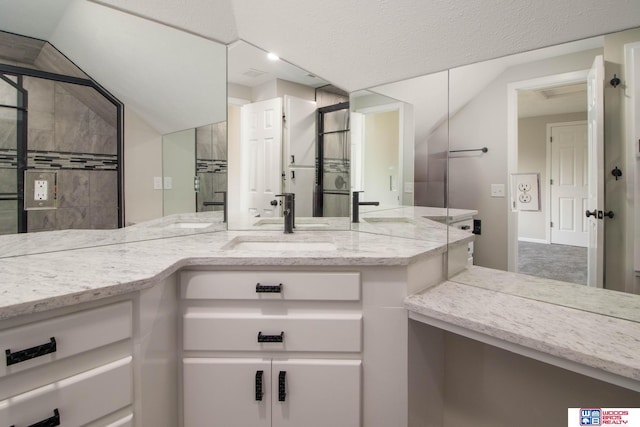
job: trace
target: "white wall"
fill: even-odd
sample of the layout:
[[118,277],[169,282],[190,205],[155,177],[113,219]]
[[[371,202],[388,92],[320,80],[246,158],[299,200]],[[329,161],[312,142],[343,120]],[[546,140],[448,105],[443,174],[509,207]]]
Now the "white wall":
[[[476,236],[474,251],[474,263],[487,267],[507,270],[508,198],[491,198],[491,184],[503,184],[508,191],[507,162],[507,85],[512,82],[521,81],[543,76],[587,69],[591,66],[594,56],[602,51],[598,49],[511,67],[495,79],[473,99],[451,117],[449,122],[450,150],[488,147],[488,152],[484,154],[457,155],[449,160],[449,208],[478,209],[477,218],[482,221],[482,235]],[[450,71],[450,104],[454,104],[456,95],[456,68]]]
[[124,189],[125,211],[125,224],[137,223],[161,217],[163,213],[162,206],[162,190],[154,190],[153,178],[162,176],[162,136],[141,118],[129,109],[125,108],[124,131]]
[[196,155],[195,151],[196,147],[195,130],[192,128],[163,136],[163,158],[162,162],[163,176],[165,179],[170,178],[172,182],[170,190],[165,187],[163,197],[163,214],[168,215],[182,213],[192,213],[196,211],[196,194],[194,190],[194,172],[196,169]]
[[240,198],[241,184],[242,180],[240,175],[241,169],[241,107],[234,105],[228,105],[228,144],[227,148],[228,158],[228,187],[227,191],[228,201],[228,213],[230,217],[234,214],[239,216],[240,212]]
[[567,114],[551,115],[518,119],[518,173],[540,173],[540,184],[541,210],[537,212],[521,211],[518,215],[518,238],[530,240],[546,240],[547,221],[545,216],[549,205],[548,194],[546,185],[550,177],[547,176],[547,124],[576,121],[587,119],[586,113],[573,113]]

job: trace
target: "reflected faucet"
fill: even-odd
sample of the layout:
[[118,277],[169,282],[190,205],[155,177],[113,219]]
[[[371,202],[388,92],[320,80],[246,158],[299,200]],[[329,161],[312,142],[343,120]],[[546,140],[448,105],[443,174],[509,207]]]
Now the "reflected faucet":
[[359,202],[359,193],[364,191],[353,191],[352,196],[352,223],[359,223],[359,206],[379,206],[379,202]]
[[223,200],[219,202],[203,202],[203,206],[223,206],[223,222],[227,224],[227,192],[225,191],[217,191],[219,192],[214,192],[214,194],[222,194],[223,196]]
[[284,198],[284,207],[283,211],[284,221],[284,233],[289,234],[293,233],[294,224],[295,218],[295,193],[284,193],[275,196]]

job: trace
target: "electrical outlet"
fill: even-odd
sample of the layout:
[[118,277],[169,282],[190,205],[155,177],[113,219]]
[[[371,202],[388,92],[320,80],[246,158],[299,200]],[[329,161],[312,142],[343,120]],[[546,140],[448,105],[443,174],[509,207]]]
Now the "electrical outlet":
[[48,198],[48,182],[45,180],[35,180],[34,185],[34,200],[39,201],[46,201]]
[[472,233],[476,235],[481,235],[481,220],[479,219],[474,219],[473,222],[473,229]]

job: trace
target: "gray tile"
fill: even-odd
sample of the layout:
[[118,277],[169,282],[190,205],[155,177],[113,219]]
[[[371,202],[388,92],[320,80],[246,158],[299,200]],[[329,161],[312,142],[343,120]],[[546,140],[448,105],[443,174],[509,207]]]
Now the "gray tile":
[[56,212],[55,208],[50,210],[31,210],[27,212],[27,232],[46,231],[51,231],[57,229],[56,224]]
[[111,207],[99,207],[95,206],[90,208],[90,221],[92,229],[114,229],[118,227],[118,209]]
[[14,169],[0,169],[0,193],[15,193],[17,190],[17,171]]
[[221,122],[213,125],[213,139],[212,139],[214,159],[223,160],[227,160],[227,126],[226,122]]
[[76,170],[60,170],[58,173],[58,180],[57,184],[58,194],[58,206],[62,208],[79,207],[85,207],[90,205],[90,171]]
[[90,171],[90,206],[95,207],[110,207],[114,208],[118,206],[117,191],[117,171]]
[[54,114],[46,112],[34,111],[29,113],[28,122],[28,132],[27,136],[28,142],[28,148],[32,150],[54,151],[56,148],[54,134],[55,129],[54,122]]
[[9,234],[13,234],[17,233],[18,229],[17,220],[17,213],[15,208],[10,210],[4,210],[2,206],[0,206],[0,235]]
[[58,230],[71,229],[91,229],[91,223],[89,215],[89,207],[75,207],[73,208],[59,208],[55,210],[56,214],[56,224]]
[[86,148],[84,148],[85,152],[100,154],[106,154],[117,155],[117,137],[115,133],[112,135],[91,135],[88,141],[88,144]]
[[15,110],[12,110],[4,108],[0,108],[0,148],[9,149],[15,149],[17,145],[17,118]]
[[17,102],[18,98],[17,95],[18,93],[16,89],[8,83],[0,79],[0,104],[6,105],[17,106]]
[[212,153],[212,125],[208,125],[202,127],[196,128],[196,154],[197,158],[202,159],[211,159]]
[[53,114],[54,110],[54,93],[55,83],[54,81],[30,77],[24,77],[24,87],[28,90],[29,110],[30,115],[35,111]]
[[88,108],[74,97],[68,94],[60,85],[56,85],[55,98],[55,139],[56,149],[60,151],[81,152],[86,152],[89,144],[87,142],[90,136],[89,129],[89,119],[90,113]]

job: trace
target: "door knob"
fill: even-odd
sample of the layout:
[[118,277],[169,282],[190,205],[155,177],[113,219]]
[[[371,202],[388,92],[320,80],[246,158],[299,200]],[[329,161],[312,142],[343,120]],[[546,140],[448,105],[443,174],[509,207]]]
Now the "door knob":
[[614,214],[613,211],[609,211],[604,213],[604,216],[610,218],[614,218]]
[[278,201],[276,200],[272,200],[270,203],[271,206],[276,206],[278,205]]
[[592,216],[596,217],[597,215],[597,210],[595,210],[592,212],[591,212],[588,210],[587,209],[585,213],[587,218],[590,218],[588,217]]

